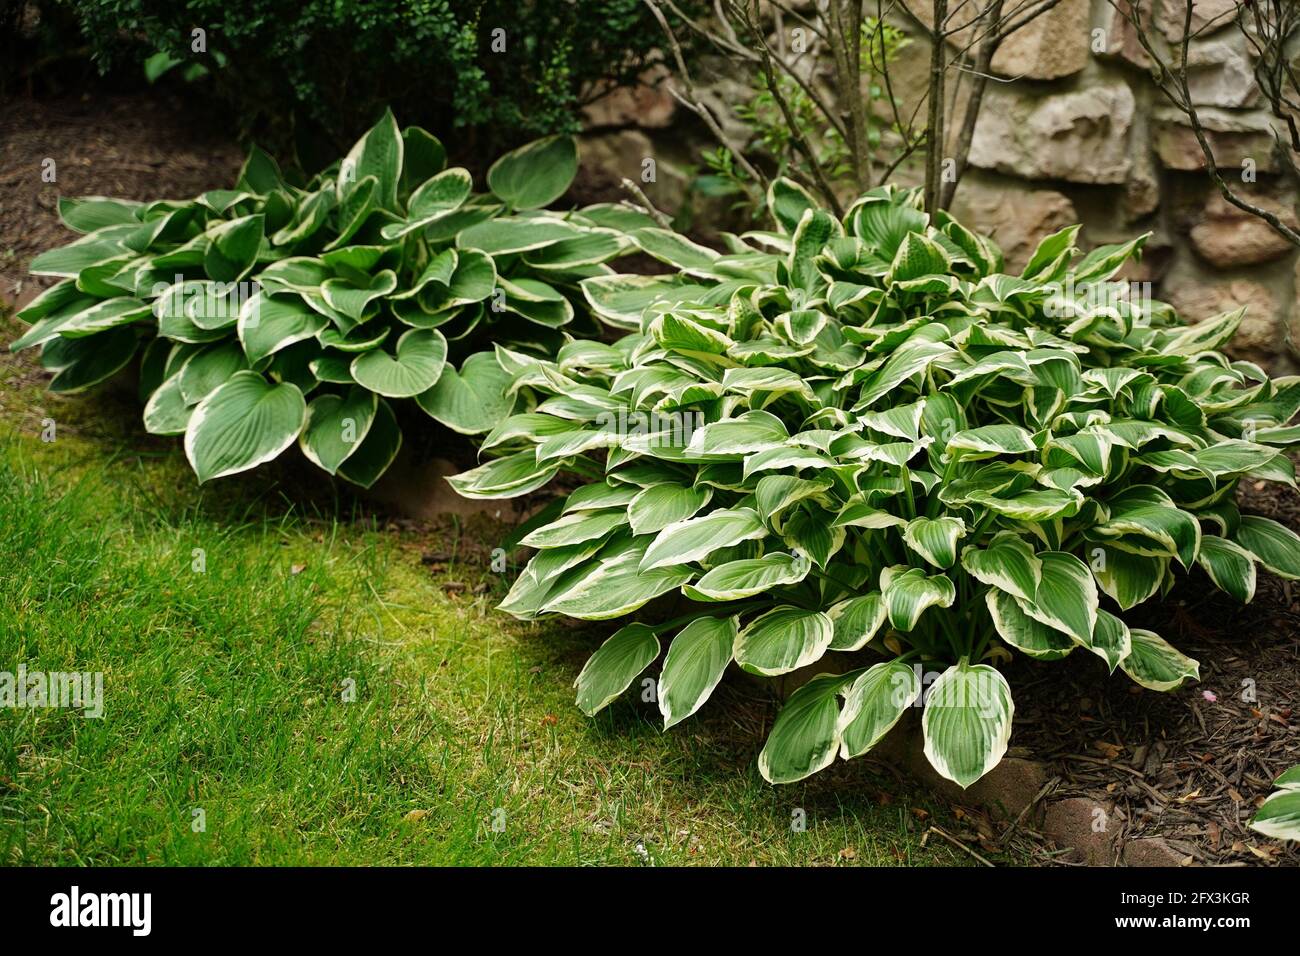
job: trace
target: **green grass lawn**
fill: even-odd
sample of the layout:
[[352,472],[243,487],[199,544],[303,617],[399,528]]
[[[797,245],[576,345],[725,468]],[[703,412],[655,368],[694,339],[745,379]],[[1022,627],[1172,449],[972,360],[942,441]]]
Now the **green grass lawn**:
[[[272,469],[199,488],[176,441],[148,437],[129,396],[50,397],[29,359],[0,359],[0,671],[98,671],[104,674],[104,715],[98,719],[59,709],[0,709],[0,863],[63,864],[829,864],[946,865],[971,863],[957,848],[921,837],[931,822],[955,826],[947,808],[866,761],[840,765],[799,786],[772,788],[757,773],[754,758],[778,706],[755,684],[729,677],[701,714],[663,735],[656,708],[632,693],[589,721],[573,707],[571,681],[608,628],[573,624],[523,625],[491,610],[508,581],[490,571],[471,530],[395,525],[329,489],[303,489]],[[432,569],[420,561],[431,550],[451,555]],[[18,325],[0,321],[0,341],[12,340]],[[46,419],[55,421],[55,441],[41,440]],[[791,827],[801,810],[807,829]]]

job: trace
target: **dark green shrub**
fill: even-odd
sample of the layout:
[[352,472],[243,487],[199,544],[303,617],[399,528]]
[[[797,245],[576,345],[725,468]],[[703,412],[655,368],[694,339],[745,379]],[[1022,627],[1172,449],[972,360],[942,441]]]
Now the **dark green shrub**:
[[[165,0],[60,0],[60,5],[75,12],[100,67],[138,63],[158,51],[185,61],[200,60],[210,66],[214,91],[236,112],[231,118],[266,144],[292,130],[319,129],[339,148],[350,142],[387,106],[413,122],[437,130],[472,126],[485,154],[532,134],[573,131],[578,106],[604,82],[630,81],[643,68],[658,38],[641,0],[528,0],[522,3],[497,0]],[[203,28],[206,50],[195,53],[192,30]],[[504,29],[504,52],[494,41]]]

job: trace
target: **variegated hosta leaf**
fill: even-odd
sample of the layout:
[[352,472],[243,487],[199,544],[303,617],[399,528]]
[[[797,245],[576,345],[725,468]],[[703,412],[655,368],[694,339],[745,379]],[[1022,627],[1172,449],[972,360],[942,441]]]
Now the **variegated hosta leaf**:
[[833,639],[834,630],[832,622],[826,614],[788,606],[779,606],[757,617],[739,631],[734,644],[734,658],[746,671],[766,676],[774,676],[790,672],[821,659]]
[[955,563],[957,555],[957,542],[967,533],[964,521],[958,517],[945,516],[937,518],[918,517],[909,522],[903,532],[903,539],[907,546],[931,564],[942,569],[948,569]]
[[397,343],[395,356],[378,349],[361,353],[351,362],[351,376],[360,384],[380,395],[393,398],[415,397],[433,387],[442,373],[447,353],[447,341],[437,330],[411,329],[402,335]]
[[1257,576],[1254,557],[1237,543],[1212,535],[1203,535],[1197,562],[1219,589],[1231,595],[1242,603],[1249,603],[1254,596]]
[[575,681],[578,707],[588,716],[592,716],[622,694],[659,654],[660,644],[654,630],[645,625],[634,623],[623,627],[608,639],[588,660]]
[[625,523],[625,517],[620,509],[597,511],[577,511],[565,514],[556,520],[532,531],[520,540],[520,544],[527,547],[544,549],[562,547],[604,537]]
[[795,691],[786,702],[773,725],[758,760],[760,772],[768,782],[776,784],[797,782],[830,765],[834,760],[840,745],[839,730],[839,695],[846,677],[822,673]]
[[680,566],[666,566],[644,571],[639,566],[641,554],[633,549],[614,558],[600,561],[595,569],[586,574],[572,587],[549,597],[541,611],[590,620],[611,619],[630,613],[656,597],[676,589],[692,577],[690,569]]
[[875,664],[861,674],[844,692],[845,701],[839,717],[837,731],[840,738],[840,756],[846,760],[859,756],[871,749],[889,731],[921,695],[921,681],[915,669],[899,660]]
[[650,486],[639,493],[628,504],[626,520],[634,534],[656,534],[670,525],[692,517],[709,502],[712,492],[707,488],[692,488],[673,483],[664,483]]
[[299,437],[300,446],[304,454],[319,467],[332,475],[354,453],[360,448],[369,431],[378,409],[378,398],[372,393],[354,385],[345,395],[327,394],[316,396],[308,406],[305,425]]
[[808,557],[776,552],[757,558],[731,561],[714,567],[693,584],[684,586],[683,593],[696,600],[717,601],[737,600],[765,593],[776,587],[800,583],[812,569]]
[[512,376],[501,367],[493,352],[478,352],[466,358],[460,370],[445,365],[433,387],[417,396],[420,407],[438,422],[459,433],[474,435],[489,431],[507,418],[517,399],[511,392]]
[[1037,448],[1030,433],[1023,427],[1007,424],[983,426],[959,432],[948,440],[945,450],[948,455],[970,460],[990,457],[1002,454],[1015,455],[1033,453]]
[[567,190],[577,172],[577,157],[576,144],[572,138],[556,136],[530,143],[503,156],[490,167],[487,176],[488,185],[494,194],[515,209],[533,209],[548,205]]
[[276,457],[295,441],[304,424],[306,404],[299,389],[290,383],[272,384],[255,371],[239,371],[199,403],[189,420],[185,436],[185,453],[201,482],[247,470]]
[[754,410],[733,418],[706,425],[693,433],[687,448],[688,453],[699,457],[722,456],[741,456],[780,447],[788,440],[789,434],[782,420],[768,412]]
[[1268,796],[1248,825],[1253,829],[1271,838],[1296,841],[1300,839],[1300,789],[1282,789]]
[[1183,655],[1153,632],[1134,627],[1131,631],[1131,652],[1119,665],[1129,677],[1142,686],[1154,690],[1166,691],[1179,687],[1189,678],[1199,680],[1199,663]]
[[550,481],[560,471],[561,463],[557,462],[544,465],[538,465],[535,451],[531,449],[505,457],[494,459],[478,467],[447,479],[457,493],[466,498],[493,499],[518,497],[530,493]]
[[971,665],[963,661],[943,672],[926,694],[922,720],[925,756],[939,774],[966,789],[995,766],[1006,752],[1010,737],[1014,707],[1009,686],[998,671],[986,665]]
[[881,581],[883,600],[891,626],[900,631],[907,632],[913,629],[924,612],[931,607],[950,608],[956,597],[956,590],[951,580],[944,575],[927,576],[921,569],[897,566],[882,572]]
[[887,612],[886,605],[880,592],[874,592],[842,601],[832,606],[826,613],[833,623],[834,634],[830,649],[840,651],[857,651],[870,642],[884,622]]
[[986,603],[995,628],[1002,639],[1008,644],[1029,656],[1044,660],[1055,660],[1064,657],[1074,649],[1076,643],[1070,636],[1031,617],[1023,611],[1014,596],[995,587],[986,593]]
[[384,474],[397,455],[402,443],[402,434],[390,404],[382,398],[377,398],[375,417],[360,444],[338,467],[337,474],[346,480],[363,488],[369,488]]
[[1127,489],[1107,501],[1111,519],[1093,529],[1097,534],[1112,538],[1128,535],[1135,535],[1151,539],[1161,545],[1186,568],[1194,562],[1200,546],[1201,532],[1200,525],[1194,516],[1178,508],[1166,493],[1154,487],[1137,485]]
[[1018,599],[1021,609],[1029,616],[1067,634],[1085,645],[1090,646],[1099,606],[1097,589],[1090,570],[1077,558],[1065,552],[1046,551],[1038,555],[1041,565],[1041,576],[1037,592],[1033,601]]
[[259,292],[247,300],[240,311],[237,325],[239,340],[250,363],[259,363],[265,358],[295,343],[315,336],[328,325],[328,320],[305,304],[301,298],[293,294],[274,296]]
[[962,567],[973,577],[983,583],[1021,599],[1029,601],[1034,600],[1041,577],[1042,563],[1037,557],[1032,546],[1023,538],[1011,532],[998,532],[984,548],[969,546],[962,550]]
[[1094,630],[1091,643],[1086,646],[1106,662],[1111,673],[1131,654],[1132,644],[1131,632],[1128,626],[1119,618],[1102,609],[1098,613],[1097,625]]
[[1243,516],[1236,535],[1236,541],[1259,561],[1265,568],[1282,577],[1295,580],[1300,578],[1300,536],[1272,519],[1254,516]]
[[703,705],[722,678],[731,659],[738,628],[735,616],[727,618],[700,617],[691,622],[674,637],[667,653],[659,680],[657,695],[665,730],[692,715]]
[[661,567],[679,565],[700,560],[719,549],[764,536],[768,532],[757,512],[750,508],[718,509],[705,515],[675,522],[664,528],[646,550],[641,565],[647,571]]
[[1123,610],[1127,610],[1152,597],[1160,588],[1170,561],[1167,557],[1143,555],[1103,545],[1089,545],[1087,556],[1097,583]]

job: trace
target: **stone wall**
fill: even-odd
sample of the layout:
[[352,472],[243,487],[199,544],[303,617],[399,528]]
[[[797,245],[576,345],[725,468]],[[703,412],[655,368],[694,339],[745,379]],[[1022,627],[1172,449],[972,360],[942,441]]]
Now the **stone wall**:
[[[1152,283],[1153,292],[1193,322],[1244,304],[1249,310],[1233,350],[1239,355],[1268,363],[1277,374],[1300,369],[1300,355],[1290,344],[1293,330],[1300,334],[1300,263],[1295,249],[1259,220],[1238,211],[1222,199],[1203,171],[1203,156],[1191,131],[1151,81],[1146,56],[1127,23],[1106,0],[1066,0],[1007,39],[997,54],[970,156],[971,167],[958,188],[953,212],[965,222],[995,236],[1013,267],[1021,267],[1041,237],[1072,222],[1083,222],[1083,243],[1091,246],[1152,232],[1143,261],[1129,278]],[[1281,172],[1268,115],[1259,102],[1248,43],[1231,23],[1191,43],[1191,87],[1221,166],[1239,192],[1295,222],[1296,195]],[[676,210],[687,197],[691,166],[711,140],[662,89],[646,88],[608,98],[588,109],[589,134],[582,139],[588,188],[603,199],[619,198],[621,177],[637,178],[644,157],[656,158],[655,180],[645,190],[662,209]],[[915,17],[900,11],[896,22],[914,37],[893,74],[905,107],[923,91],[929,51],[921,23],[928,0],[905,0]],[[746,96],[747,87],[725,70],[715,68],[705,96],[722,109],[731,132],[744,133],[725,110]],[[1182,0],[1167,0],[1156,21],[1166,41],[1180,38]],[[1233,0],[1196,0],[1194,29],[1233,6]],[[919,182],[918,163],[899,171],[901,182]],[[1242,182],[1242,167],[1253,167],[1255,182]]]
[[[1105,0],[1064,0],[1058,7],[1009,38],[993,62],[994,73],[1010,81],[990,83],[969,159],[976,172],[960,183],[953,212],[997,237],[1013,263],[1022,263],[1040,236],[1070,221],[1083,221],[1085,242],[1096,245],[1151,231],[1143,263],[1133,278],[1152,281],[1155,294],[1193,322],[1244,304],[1248,311],[1233,349],[1241,356],[1267,361],[1278,372],[1295,372],[1300,359],[1291,344],[1292,330],[1300,330],[1300,267],[1296,249],[1264,223],[1226,203],[1205,174],[1203,155],[1183,115],[1169,105],[1151,79],[1148,59],[1126,20]],[[1237,192],[1294,223],[1296,198],[1288,177],[1281,175],[1268,113],[1261,108],[1247,39],[1230,23],[1191,42],[1189,84],[1222,171]],[[1165,41],[1181,39],[1183,3],[1167,0],[1156,18]],[[1233,0],[1196,0],[1194,30],[1234,6]]]

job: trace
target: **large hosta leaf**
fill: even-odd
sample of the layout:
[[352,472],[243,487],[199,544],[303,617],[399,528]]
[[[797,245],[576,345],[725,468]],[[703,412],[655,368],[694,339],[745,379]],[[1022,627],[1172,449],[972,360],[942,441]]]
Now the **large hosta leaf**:
[[403,165],[405,143],[391,110],[386,110],[384,116],[357,142],[341,164],[339,178],[340,196],[346,195],[368,177],[374,177],[376,201],[383,208],[393,211],[399,209],[397,197]]
[[715,550],[765,536],[767,529],[759,515],[752,508],[719,509],[708,514],[675,522],[664,528],[646,550],[641,566],[648,571],[656,568],[683,564],[705,558]]
[[834,626],[826,614],[782,605],[756,618],[738,632],[734,648],[734,658],[745,670],[762,675],[773,676],[789,672],[821,659],[834,637]]
[[1268,569],[1279,576],[1293,580],[1300,579],[1300,537],[1286,527],[1271,519],[1255,516],[1243,516],[1235,540]]
[[76,338],[94,335],[105,330],[135,323],[147,318],[152,314],[150,305],[127,295],[114,298],[103,300],[62,322],[58,328],[59,335],[70,338]]
[[1042,566],[1031,545],[1018,535],[1010,532],[999,532],[984,548],[968,547],[962,551],[962,566],[972,576],[981,582],[1024,600],[1032,601],[1037,593]]
[[297,342],[314,337],[328,325],[328,320],[310,307],[297,295],[271,295],[258,293],[247,300],[238,315],[237,332],[246,356],[250,362],[256,364],[271,355]]
[[839,718],[838,731],[841,740],[840,755],[843,759],[852,759],[870,750],[897,722],[919,697],[922,689],[919,675],[913,667],[900,661],[890,661],[874,665],[861,674],[845,691],[845,702]]
[[907,546],[931,564],[943,569],[949,569],[956,561],[958,540],[966,534],[966,528],[962,518],[946,516],[937,518],[918,517],[909,522],[903,532],[903,539]]
[[1127,610],[1148,599],[1158,592],[1170,562],[1168,557],[1143,555],[1103,545],[1089,547],[1089,559],[1095,578],[1100,586],[1123,610]]
[[613,635],[590,657],[575,681],[574,686],[578,689],[577,705],[588,716],[593,716],[625,691],[632,682],[659,654],[660,644],[655,632],[646,625],[634,623],[623,627]]
[[1212,535],[1203,535],[1197,561],[1217,587],[1243,603],[1249,603],[1254,596],[1257,576],[1254,558],[1249,552],[1234,542]]
[[363,488],[369,488],[384,474],[396,457],[402,443],[402,433],[392,409],[388,402],[378,399],[374,418],[364,438],[356,449],[337,467],[337,474],[346,480]]
[[870,642],[884,622],[887,610],[882,594],[873,591],[868,594],[844,600],[832,606],[827,613],[833,623],[834,635],[830,648],[839,651],[856,651]]
[[956,598],[956,589],[951,580],[944,575],[927,576],[922,569],[897,566],[887,569],[881,576],[882,593],[891,626],[900,631],[907,632],[913,629],[926,609],[932,607],[949,608]]
[[319,467],[333,475],[353,453],[359,450],[368,434],[378,410],[378,397],[364,388],[353,386],[345,395],[327,394],[317,396],[308,406],[306,423],[298,441],[304,454]]
[[1064,657],[1074,649],[1076,643],[1070,636],[1035,619],[1024,613],[1014,596],[994,587],[987,592],[986,601],[991,618],[999,635],[1006,643],[1029,656],[1039,659],[1052,660]]
[[693,488],[673,483],[665,483],[650,486],[638,493],[628,505],[627,520],[634,534],[655,534],[672,524],[691,518],[708,503],[712,495],[710,488]]
[[[108,380],[127,366],[136,354],[140,338],[132,327],[117,327],[88,338],[69,339],[57,338],[45,344],[42,353],[42,362],[48,368],[55,369],[56,373],[48,387],[50,391],[60,393],[77,393]],[[54,364],[48,361],[53,352],[60,356]]]
[[733,647],[738,630],[735,616],[726,618],[698,617],[676,635],[669,648],[658,683],[658,701],[666,729],[694,714],[705,702],[719,682],[732,658]]
[[272,384],[255,371],[239,371],[200,402],[190,419],[185,436],[185,452],[200,482],[245,471],[275,458],[294,442],[303,426],[306,414],[306,404],[300,389],[289,383]]
[[1248,825],[1253,829],[1269,837],[1295,841],[1300,840],[1300,789],[1283,789],[1268,796]]
[[418,403],[430,416],[460,434],[480,434],[491,430],[507,418],[514,407],[516,399],[510,388],[514,377],[503,369],[492,352],[479,352],[466,358],[460,370],[445,366],[433,387],[417,396]]
[[775,552],[756,559],[740,559],[715,566],[695,583],[684,587],[684,593],[695,600],[718,601],[738,600],[767,592],[774,588],[789,584],[795,584],[807,577],[812,565],[807,557]]
[[651,570],[642,570],[639,566],[641,554],[634,550],[599,563],[598,567],[574,586],[551,598],[541,609],[545,612],[560,613],[583,619],[600,620],[618,617],[635,610],[659,595],[675,590],[691,578],[691,570],[678,566],[661,567]]
[[797,782],[830,765],[834,760],[840,743],[838,728],[840,711],[838,697],[845,680],[844,676],[825,674],[815,677],[792,694],[778,715],[757,762],[761,773],[768,782],[776,784]]
[[1021,608],[1031,617],[1067,634],[1086,645],[1090,645],[1099,605],[1097,587],[1089,570],[1079,559],[1068,553],[1049,551],[1038,554],[1041,565],[1041,576],[1037,592],[1033,601],[1019,600]]
[[546,205],[558,198],[567,190],[577,171],[577,146],[571,137],[555,136],[532,142],[501,157],[490,168],[487,175],[488,186],[497,197],[516,209],[535,209]]
[[1131,651],[1119,666],[1137,683],[1152,690],[1167,691],[1179,687],[1188,679],[1199,679],[1199,663],[1183,655],[1153,632],[1133,627],[1130,631],[1131,639]]
[[376,349],[358,354],[351,364],[351,373],[356,382],[385,397],[396,398],[414,397],[433,387],[442,373],[447,353],[447,341],[438,330],[410,329],[398,340],[395,355]]
[[966,789],[995,766],[1006,752],[1010,737],[1014,707],[1009,686],[997,670],[986,665],[970,665],[964,661],[945,670],[931,687],[926,698],[922,721],[925,755],[938,773]]
[[530,493],[548,482],[557,474],[561,466],[560,461],[539,466],[534,449],[530,449],[509,456],[492,460],[474,469],[448,478],[449,482],[462,497],[477,499],[495,499],[516,497]]

